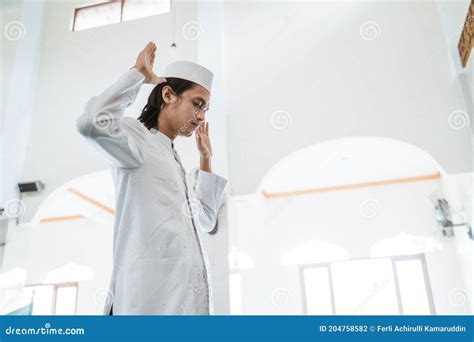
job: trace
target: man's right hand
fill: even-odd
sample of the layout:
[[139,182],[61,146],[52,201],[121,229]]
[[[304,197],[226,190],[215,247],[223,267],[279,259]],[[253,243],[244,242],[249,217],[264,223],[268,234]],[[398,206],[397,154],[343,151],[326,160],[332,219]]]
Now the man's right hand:
[[155,58],[156,50],[156,44],[153,42],[149,42],[145,47],[139,54],[137,58],[136,62],[134,66],[137,70],[145,76],[144,83],[157,84],[165,81],[165,79],[156,75],[153,71],[153,66]]

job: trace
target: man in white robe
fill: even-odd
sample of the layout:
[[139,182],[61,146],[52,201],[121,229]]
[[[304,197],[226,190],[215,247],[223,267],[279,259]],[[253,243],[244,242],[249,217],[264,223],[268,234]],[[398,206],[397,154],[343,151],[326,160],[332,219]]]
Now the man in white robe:
[[[204,120],[211,92],[212,72],[196,63],[180,61],[171,63],[166,69],[163,77],[157,77],[152,71],[156,50],[155,44],[150,42],[138,56],[136,64],[101,94],[89,100],[82,115],[78,118],[77,125],[79,132],[109,159],[113,166],[112,171],[116,193],[116,208],[113,238],[113,269],[104,314],[123,315],[177,315],[182,314],[207,315],[212,313],[212,297],[207,262],[199,231],[211,232],[216,224],[217,213],[227,181],[211,171],[212,150],[209,138],[209,124]],[[191,186],[173,142],[178,135],[190,137],[194,132],[197,146],[200,155],[200,167],[198,171],[195,188]],[[133,103],[143,82],[157,84],[139,120],[123,116],[125,109]],[[185,92],[175,85],[187,83]],[[143,113],[147,114],[147,119],[143,120]]]

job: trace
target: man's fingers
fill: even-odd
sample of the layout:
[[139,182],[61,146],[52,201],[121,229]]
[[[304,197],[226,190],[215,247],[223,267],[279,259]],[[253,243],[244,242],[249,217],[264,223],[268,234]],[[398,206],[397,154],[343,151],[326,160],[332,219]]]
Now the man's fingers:
[[198,145],[198,133],[199,132],[195,131],[195,136],[196,142]]
[[154,42],[150,41],[145,47],[143,51],[147,52],[145,53],[150,53],[154,52],[155,49],[156,51],[156,46]]
[[148,53],[150,52],[148,51],[150,51],[152,47],[151,42],[149,42],[145,47],[143,50],[143,52]]

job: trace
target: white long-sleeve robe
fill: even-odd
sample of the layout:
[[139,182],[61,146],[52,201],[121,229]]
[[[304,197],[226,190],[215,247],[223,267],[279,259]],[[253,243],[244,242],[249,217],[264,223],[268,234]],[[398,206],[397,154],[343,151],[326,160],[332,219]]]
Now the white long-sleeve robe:
[[133,103],[145,77],[133,67],[100,95],[89,100],[82,115],[77,120],[78,131],[109,159],[113,166],[112,171],[116,193],[116,208],[113,241],[113,269],[104,314],[109,314],[112,306],[114,315],[194,314],[203,315],[212,313],[212,298],[207,261],[200,237],[200,230],[212,231],[216,224],[217,211],[227,182],[224,178],[201,170],[197,173],[196,185],[193,189],[171,141],[167,136],[156,130],[149,130],[136,119],[123,116],[125,109]]

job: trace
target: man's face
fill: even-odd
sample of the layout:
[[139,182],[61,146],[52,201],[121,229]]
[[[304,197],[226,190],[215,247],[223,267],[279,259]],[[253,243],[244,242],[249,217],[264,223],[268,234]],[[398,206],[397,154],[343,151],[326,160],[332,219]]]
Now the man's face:
[[190,137],[194,131],[205,119],[205,113],[208,107],[210,94],[206,89],[199,85],[195,85],[181,94],[178,99],[173,105],[173,109],[172,124],[173,129],[178,135]]

